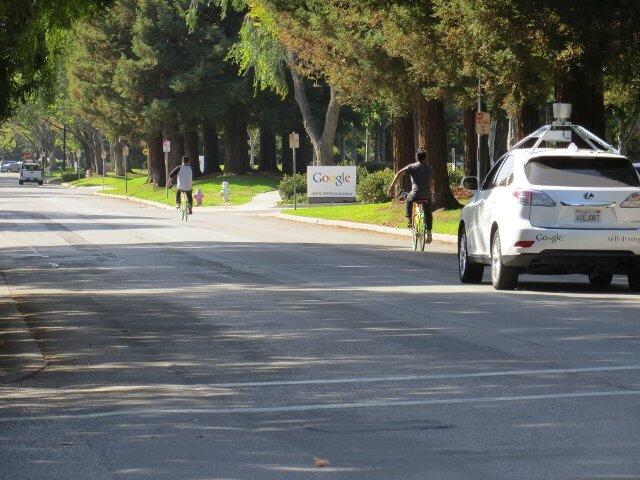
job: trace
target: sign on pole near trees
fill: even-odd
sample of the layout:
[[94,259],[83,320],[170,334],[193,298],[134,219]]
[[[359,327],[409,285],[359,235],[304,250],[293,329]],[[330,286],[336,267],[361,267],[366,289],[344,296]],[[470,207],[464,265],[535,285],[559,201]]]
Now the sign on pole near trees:
[[476,112],[476,135],[489,135],[491,126],[491,114],[487,112]]
[[292,149],[296,149],[300,148],[300,141],[299,134],[295,133],[291,133],[289,136],[289,140],[290,148]]
[[169,153],[171,150],[171,142],[168,140],[164,140],[163,143],[163,152],[165,153]]

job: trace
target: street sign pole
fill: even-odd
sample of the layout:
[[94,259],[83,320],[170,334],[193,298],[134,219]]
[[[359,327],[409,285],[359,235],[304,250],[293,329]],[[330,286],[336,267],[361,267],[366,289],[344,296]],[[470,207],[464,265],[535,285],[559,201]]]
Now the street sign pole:
[[293,148],[293,166],[294,186],[294,210],[297,210],[297,190],[295,177],[296,175],[296,148]]
[[483,104],[481,96],[482,92],[480,79],[478,81],[478,110],[476,116],[477,150],[477,170],[478,186],[481,185],[489,169],[489,160],[488,156],[489,152],[488,144],[490,123],[490,116],[487,112],[483,112]]
[[297,197],[296,174],[296,151],[300,145],[299,134],[294,132],[289,135],[289,139],[290,147],[292,150],[293,155],[292,159],[293,167],[293,178],[294,200],[294,210],[297,210]]
[[101,153],[102,161],[102,166],[103,188],[103,192],[105,189],[105,180],[106,166],[105,161],[106,163],[106,151],[104,150],[102,150],[102,155]]
[[124,168],[125,184],[125,194],[128,195],[128,164],[129,148],[127,145],[123,145]]
[[171,142],[168,140],[163,140],[163,148],[165,163],[165,186],[166,198],[169,199],[169,189],[168,185],[169,181],[169,159],[168,157],[171,150]]

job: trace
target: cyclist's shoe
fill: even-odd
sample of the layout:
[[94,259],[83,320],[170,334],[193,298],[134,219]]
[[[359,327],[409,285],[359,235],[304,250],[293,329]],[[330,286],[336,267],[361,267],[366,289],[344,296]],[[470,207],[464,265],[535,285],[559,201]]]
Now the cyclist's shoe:
[[424,241],[428,244],[432,243],[432,233],[431,231],[427,231],[426,236],[426,240]]
[[193,214],[193,212],[191,208],[190,207],[188,214],[191,215]]
[[413,227],[413,225],[411,221],[410,220],[407,224],[407,228],[412,229]]

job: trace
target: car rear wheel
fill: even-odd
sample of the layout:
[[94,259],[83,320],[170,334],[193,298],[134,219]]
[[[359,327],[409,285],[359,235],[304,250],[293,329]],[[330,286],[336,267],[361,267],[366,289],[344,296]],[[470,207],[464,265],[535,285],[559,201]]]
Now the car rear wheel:
[[500,237],[499,233],[497,230],[494,235],[491,247],[492,275],[492,284],[496,290],[512,290],[516,288],[518,283],[519,272],[517,268],[506,266],[502,261]]
[[24,182],[21,180],[19,180],[19,185],[23,185]]
[[588,275],[590,285],[601,287],[610,286],[612,282],[613,278],[613,273],[598,272],[593,274]]
[[640,292],[640,269],[636,268],[629,272],[628,277],[628,281],[630,290],[634,292]]
[[458,254],[459,276],[462,283],[477,284],[482,282],[484,271],[484,265],[472,263],[469,258],[466,231],[463,229],[459,236],[458,243]]

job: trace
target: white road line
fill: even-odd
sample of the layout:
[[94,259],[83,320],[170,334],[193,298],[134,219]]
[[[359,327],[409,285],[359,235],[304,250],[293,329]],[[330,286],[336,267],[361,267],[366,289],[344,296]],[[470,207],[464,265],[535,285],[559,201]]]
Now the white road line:
[[607,397],[640,396],[640,391],[634,390],[632,391],[611,391],[579,392],[560,394],[552,394],[517,396],[454,398],[423,400],[391,401],[374,401],[347,403],[296,405],[289,406],[206,409],[181,408],[175,409],[130,409],[105,412],[34,416],[24,417],[0,418],[0,423],[31,421],[62,420],[77,420],[128,416],[175,415],[183,415],[187,414],[198,415],[265,414],[349,409],[441,405],[528,401]]
[[640,365],[630,365],[626,366],[594,367],[563,369],[512,370],[506,371],[484,372],[453,374],[414,375],[398,376],[364,377],[302,380],[253,382],[221,383],[209,385],[212,387],[224,388],[247,387],[274,386],[314,385],[337,384],[363,383],[386,382],[398,382],[416,380],[449,379],[474,378],[531,375],[543,375],[600,372],[629,371],[640,370]]

